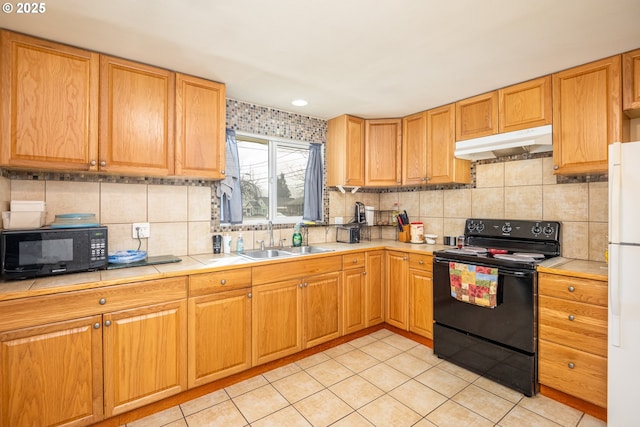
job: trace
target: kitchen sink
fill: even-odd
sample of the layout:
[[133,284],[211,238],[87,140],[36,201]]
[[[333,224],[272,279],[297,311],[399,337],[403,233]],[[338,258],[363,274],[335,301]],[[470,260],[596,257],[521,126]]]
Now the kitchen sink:
[[314,246],[301,246],[299,247],[294,247],[286,248],[285,251],[298,255],[309,254],[315,254],[329,252],[333,251],[333,249],[328,249],[320,247]]
[[268,259],[284,257],[290,256],[294,255],[292,253],[281,250],[275,249],[267,249],[263,250],[254,250],[245,252],[240,255],[253,259]]
[[239,255],[252,259],[259,260],[289,257],[310,254],[317,254],[335,251],[334,250],[315,246],[302,246],[300,247],[289,247],[282,249],[273,249],[255,250],[247,251]]

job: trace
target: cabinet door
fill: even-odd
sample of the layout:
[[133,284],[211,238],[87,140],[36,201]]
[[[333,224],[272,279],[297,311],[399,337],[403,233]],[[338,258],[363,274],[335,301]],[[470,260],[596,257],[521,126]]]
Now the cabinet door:
[[433,303],[432,280],[432,273],[410,268],[409,273],[409,299],[410,303],[409,312],[409,330],[430,339],[433,339]]
[[623,54],[623,66],[623,108],[628,117],[635,118],[640,118],[640,49]]
[[364,120],[356,117],[344,115],[328,120],[327,141],[326,153],[327,157],[327,186],[343,185],[352,186],[363,186],[365,181],[364,177],[365,169],[364,164],[365,160],[364,147]]
[[472,163],[468,160],[458,159],[454,157],[455,147],[455,104],[451,104],[427,111],[427,183],[432,184],[461,183],[471,183],[470,165]]
[[572,174],[603,173],[608,171],[608,144],[622,140],[621,75],[621,56],[612,57],[560,72],[553,75],[553,111],[554,169],[556,174]]
[[397,185],[401,184],[401,141],[402,124],[401,119],[380,119],[378,120],[366,120],[365,131],[365,185],[370,186],[378,186]]
[[187,389],[187,301],[178,301],[116,312],[104,315],[104,387],[105,413],[107,417],[113,416],[178,393]]
[[189,299],[188,322],[189,337],[188,342],[188,384],[189,388],[201,385],[247,369],[251,367],[251,287],[240,290],[225,292]]
[[253,287],[252,323],[252,357],[254,366],[292,354],[302,350],[302,283],[297,279],[257,286]]
[[384,286],[385,280],[385,251],[373,251],[365,253],[365,290],[365,311],[366,327],[384,322],[385,292]]
[[408,305],[409,301],[408,288],[408,257],[406,253],[389,251],[386,258],[387,262],[386,291],[386,322],[401,329],[408,330]]
[[0,163],[7,166],[70,170],[91,170],[90,162],[97,159],[98,141],[98,102],[99,54],[6,31],[1,31],[0,90],[1,100],[2,146],[0,152]]
[[304,279],[303,304],[304,346],[308,348],[341,336],[342,328],[341,277],[341,273],[336,272],[312,277]]
[[226,145],[226,113],[225,85],[207,80],[178,73],[176,77],[176,146],[175,171],[176,175],[215,179],[220,179],[224,177]]
[[546,76],[540,78],[525,82],[505,88],[499,90],[499,125],[500,133],[514,131],[539,126],[551,124],[552,114],[551,76]]
[[138,175],[170,175],[174,173],[174,131],[175,109],[175,74],[170,71],[117,58],[101,55],[100,60],[100,113],[99,166],[101,171],[133,174]]
[[455,103],[456,107],[456,141],[491,135],[498,133],[498,95],[497,91],[496,91],[472,97]]
[[415,184],[426,184],[427,176],[427,112],[421,112],[402,119],[402,185]]
[[365,295],[365,267],[346,270],[343,273],[343,302],[344,306],[343,313],[343,318],[344,334],[348,334],[362,329],[366,326],[365,311],[365,304],[366,300]]
[[95,316],[12,331],[0,333],[0,367],[2,374],[0,378],[0,426],[80,426],[94,423],[102,419],[103,408],[102,391],[102,339],[101,316]]

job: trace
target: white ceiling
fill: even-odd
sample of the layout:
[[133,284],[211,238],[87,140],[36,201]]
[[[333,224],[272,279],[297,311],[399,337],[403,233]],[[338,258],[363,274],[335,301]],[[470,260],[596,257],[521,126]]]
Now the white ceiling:
[[[367,118],[399,117],[580,64],[640,47],[640,0],[237,0],[54,0],[45,2],[47,12],[37,15],[0,14],[1,27],[163,67],[226,83],[229,98],[321,118],[328,118],[347,113]],[[310,102],[307,107],[293,107],[290,101],[302,97]]]

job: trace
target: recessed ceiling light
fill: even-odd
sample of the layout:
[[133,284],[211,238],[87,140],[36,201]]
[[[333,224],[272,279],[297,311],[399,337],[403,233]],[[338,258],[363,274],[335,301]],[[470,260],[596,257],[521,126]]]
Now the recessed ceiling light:
[[308,105],[308,103],[306,100],[302,99],[296,99],[298,100],[293,100],[292,103],[295,106],[300,106],[300,107]]

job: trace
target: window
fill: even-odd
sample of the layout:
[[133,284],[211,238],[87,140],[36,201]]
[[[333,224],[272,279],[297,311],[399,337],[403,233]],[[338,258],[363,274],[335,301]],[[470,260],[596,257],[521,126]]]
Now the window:
[[243,203],[243,224],[260,223],[271,220],[275,223],[294,223],[300,221],[303,215],[304,181],[307,162],[309,155],[309,143],[285,141],[243,135],[238,133],[236,136],[240,169],[240,178]]

